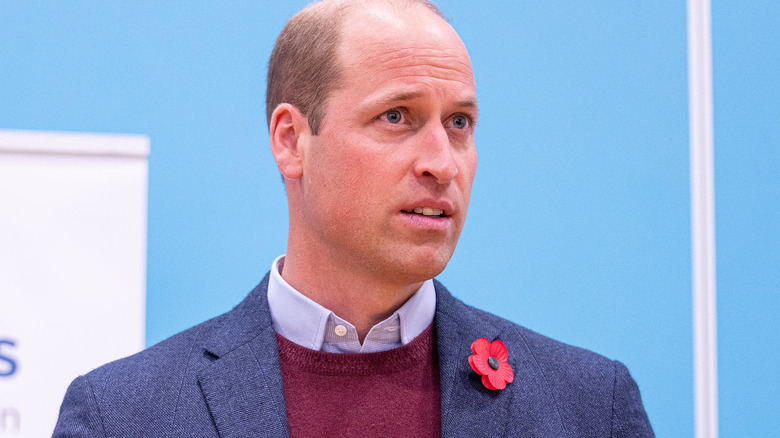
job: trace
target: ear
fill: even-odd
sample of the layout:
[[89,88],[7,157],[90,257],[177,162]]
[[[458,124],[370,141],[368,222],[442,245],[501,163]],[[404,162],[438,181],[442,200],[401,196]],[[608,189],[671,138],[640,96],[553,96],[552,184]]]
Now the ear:
[[299,179],[303,172],[303,159],[307,144],[311,135],[307,118],[293,104],[283,103],[274,108],[269,126],[271,151],[278,167],[284,179]]

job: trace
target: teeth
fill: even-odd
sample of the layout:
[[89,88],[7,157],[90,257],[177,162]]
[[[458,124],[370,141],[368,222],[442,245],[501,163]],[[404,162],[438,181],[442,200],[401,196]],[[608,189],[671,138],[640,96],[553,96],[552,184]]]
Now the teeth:
[[421,214],[428,216],[438,216],[442,215],[443,211],[444,210],[427,207],[417,207],[413,209],[414,213]]

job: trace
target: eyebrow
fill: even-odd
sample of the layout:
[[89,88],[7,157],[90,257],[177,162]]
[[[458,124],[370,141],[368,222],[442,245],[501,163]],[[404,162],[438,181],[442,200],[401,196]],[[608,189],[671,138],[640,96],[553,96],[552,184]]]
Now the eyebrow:
[[388,106],[397,103],[402,102],[409,101],[422,96],[422,92],[417,91],[409,92],[404,91],[400,92],[396,92],[389,95],[383,96],[378,98],[374,100],[369,101],[367,106],[373,107],[376,106]]
[[478,105],[476,99],[477,98],[467,98],[461,100],[457,102],[457,106],[462,107],[469,108],[478,109]]
[[[421,97],[424,93],[420,91],[402,91],[393,93],[387,96],[381,97],[368,102],[366,106],[370,107],[379,106],[389,106],[393,104],[409,101]],[[460,100],[455,103],[455,106],[465,108],[478,109],[477,99],[473,97],[469,97]]]

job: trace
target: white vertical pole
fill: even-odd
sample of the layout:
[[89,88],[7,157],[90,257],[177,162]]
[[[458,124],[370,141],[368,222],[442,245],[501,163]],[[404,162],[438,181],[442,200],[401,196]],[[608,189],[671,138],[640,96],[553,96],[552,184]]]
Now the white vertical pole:
[[718,438],[717,355],[714,202],[712,67],[711,44],[711,12],[709,0],[687,0],[689,83],[689,127],[690,151],[693,300],[694,374],[695,438]]

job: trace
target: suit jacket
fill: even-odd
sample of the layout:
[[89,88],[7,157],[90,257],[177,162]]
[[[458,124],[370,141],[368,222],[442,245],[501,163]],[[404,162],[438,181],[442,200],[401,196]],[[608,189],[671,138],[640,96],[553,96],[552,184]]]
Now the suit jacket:
[[[233,310],[178,334],[135,355],[110,363],[74,380],[64,397],[54,437],[288,437],[285,402],[275,334],[266,297],[267,277]],[[442,437],[652,437],[653,433],[642,405],[638,388],[624,365],[591,352],[554,341],[508,321],[466,305],[453,297],[440,283],[435,282],[437,298],[435,321],[440,364]],[[502,391],[488,391],[468,363],[471,342],[480,337],[502,340],[508,348],[510,362],[516,379]]]

